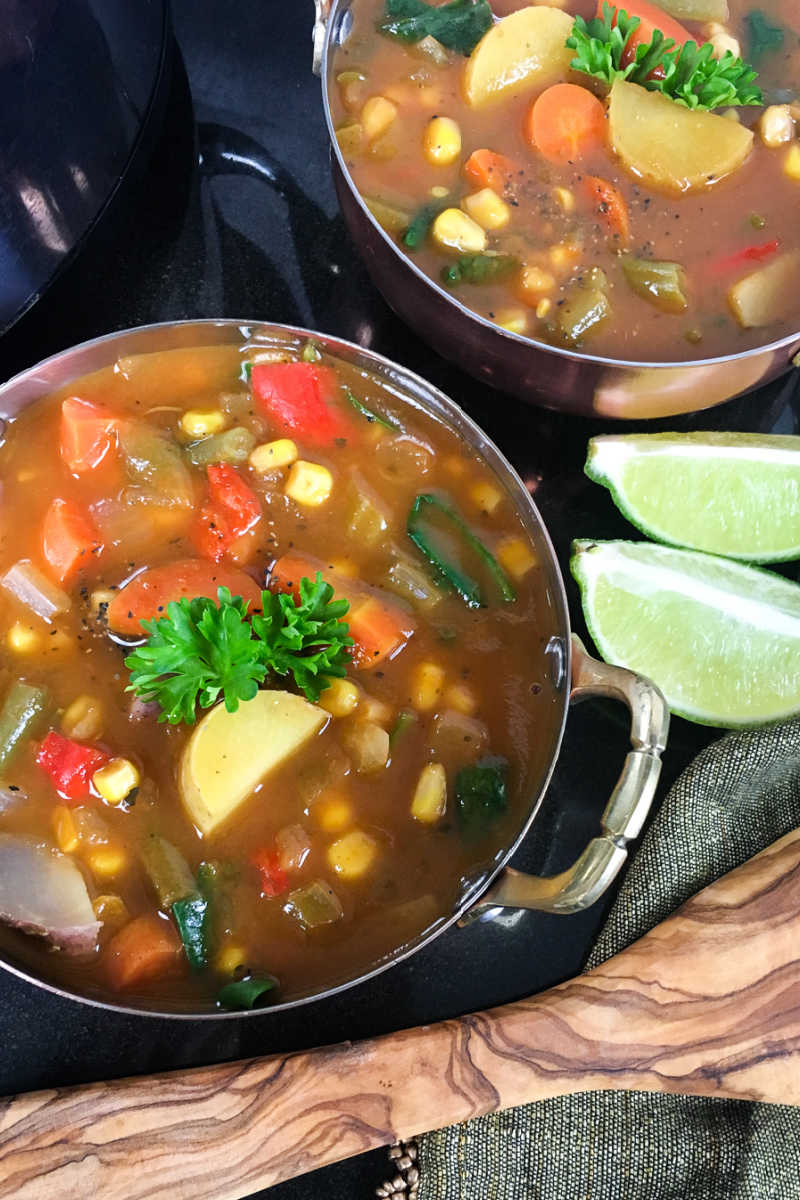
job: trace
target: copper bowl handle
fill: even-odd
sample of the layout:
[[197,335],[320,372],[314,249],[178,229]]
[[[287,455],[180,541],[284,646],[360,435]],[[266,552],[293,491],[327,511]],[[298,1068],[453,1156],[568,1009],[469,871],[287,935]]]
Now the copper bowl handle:
[[665,749],[669,724],[669,712],[661,692],[651,681],[627,669],[606,664],[591,657],[578,637],[572,634],[572,678],[570,702],[574,703],[591,696],[604,696],[623,701],[631,712],[631,751],[627,754],[622,771],[601,818],[602,835],[591,840],[574,864],[559,874],[549,877],[529,875],[507,867],[462,920],[462,924],[481,916],[498,907],[513,907],[559,913],[571,913],[587,908],[601,896],[614,880],[626,860],[628,843],[639,835],[651,806],[661,770],[661,753]]

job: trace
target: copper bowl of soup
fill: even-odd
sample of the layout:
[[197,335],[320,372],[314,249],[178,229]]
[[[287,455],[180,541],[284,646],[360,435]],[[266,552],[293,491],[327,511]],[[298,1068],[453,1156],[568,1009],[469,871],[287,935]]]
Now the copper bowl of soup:
[[[383,35],[377,27],[386,17],[385,0],[319,0],[316,45],[338,197],[349,232],[376,285],[399,316],[445,357],[496,388],[547,407],[613,418],[650,418],[710,407],[753,389],[786,372],[800,345],[800,241],[795,220],[800,189],[797,88],[800,60],[796,10],[781,0],[765,0],[758,15],[772,39],[755,47],[765,105],[697,113],[631,82],[609,86],[568,67],[573,51],[563,46],[575,16],[592,17],[595,1],[573,0],[555,7],[491,0],[496,25],[468,58],[430,39],[412,43]],[[697,20],[682,27],[664,11],[661,27],[677,39],[715,37],[747,58],[753,39],[747,0],[664,0],[663,9],[716,14],[716,25]],[[559,112],[565,95],[590,131],[575,154],[568,122]]]
[[[646,679],[591,659],[571,635],[563,582],[550,540],[530,495],[500,451],[457,405],[421,378],[355,345],[301,330],[246,321],[199,321],[144,327],[103,337],[53,357],[0,387],[4,532],[0,557],[0,918],[0,962],[19,976],[73,998],[132,1012],[198,1016],[280,1008],[328,995],[394,964],[460,919],[508,905],[568,913],[592,903],[614,878],[653,798],[668,721],[662,697]],[[601,693],[628,703],[632,750],[604,815],[602,831],[570,869],[553,879],[524,876],[504,866],[534,820],[558,754],[570,700]]]

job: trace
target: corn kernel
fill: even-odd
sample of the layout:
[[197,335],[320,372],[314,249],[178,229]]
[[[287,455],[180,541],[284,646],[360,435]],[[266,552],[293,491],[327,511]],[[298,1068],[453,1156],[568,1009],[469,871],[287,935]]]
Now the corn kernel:
[[503,491],[496,485],[488,480],[480,480],[469,489],[469,497],[481,511],[491,515],[497,510],[504,497]]
[[538,565],[538,558],[532,546],[524,539],[520,537],[509,537],[501,540],[496,549],[496,557],[503,568],[516,580],[520,580],[532,569]]
[[373,838],[362,830],[355,829],[344,835],[329,847],[327,855],[329,866],[341,879],[354,880],[365,874],[373,864],[377,855],[377,844]]
[[291,467],[284,491],[286,495],[300,505],[314,507],[320,506],[326,502],[330,496],[333,485],[333,477],[330,471],[323,465],[298,459]]
[[465,459],[459,455],[449,455],[443,462],[443,466],[450,474],[456,478],[462,477],[465,474],[467,466]]
[[573,192],[569,189],[562,186],[557,186],[552,189],[552,195],[554,200],[563,211],[569,213],[575,210],[575,198]]
[[246,967],[247,963],[247,953],[244,947],[235,943],[229,943],[220,950],[214,961],[215,971],[224,976],[233,976],[238,969]]
[[397,105],[385,97],[379,95],[368,98],[361,112],[361,126],[368,141],[373,141],[381,136],[395,120],[398,111]]
[[347,794],[336,791],[329,791],[313,806],[313,815],[316,822],[323,831],[330,833],[340,833],[347,829],[353,822],[355,818],[355,811],[352,803]]
[[564,268],[576,265],[580,257],[580,249],[573,243],[565,242],[554,245],[550,249],[549,254],[549,258],[552,265],[557,268]]
[[790,178],[796,181],[800,181],[800,145],[794,144],[787,153],[784,159],[783,166],[784,173]]
[[537,266],[524,266],[520,274],[519,282],[520,296],[528,303],[534,305],[541,299],[542,295],[554,289],[556,285],[556,278],[549,272],[544,270]]
[[414,819],[426,823],[434,823],[442,817],[446,809],[446,798],[447,794],[445,770],[441,763],[431,762],[424,766],[418,779],[411,806],[411,814]]
[[96,897],[92,902],[93,911],[97,920],[101,921],[108,932],[119,928],[129,920],[129,913],[124,901],[117,894],[105,893]]
[[517,308],[505,308],[497,311],[495,319],[497,325],[510,332],[523,335],[527,332],[528,324],[528,317],[524,310]]
[[457,122],[449,117],[436,116],[429,121],[423,133],[423,151],[427,161],[433,165],[450,165],[458,159],[461,153],[462,145],[461,131]]
[[279,439],[256,446],[250,454],[248,460],[251,467],[259,473],[265,473],[291,465],[298,459],[299,454],[297,446],[291,439]]
[[372,695],[364,694],[360,699],[359,716],[371,722],[386,727],[393,718],[394,710],[384,701]]
[[77,697],[66,709],[61,718],[61,730],[68,737],[83,740],[94,740],[101,735],[103,727],[103,711],[99,700],[91,695],[85,694]]
[[441,199],[445,198],[449,193],[449,189],[441,185],[437,185],[430,188],[430,193],[434,198]]
[[448,687],[443,696],[448,707],[466,716],[473,716],[478,706],[477,698],[473,690],[466,683],[459,682]]
[[92,776],[92,785],[98,793],[108,804],[117,805],[124,801],[129,794],[141,784],[140,770],[129,760],[121,757],[113,759],[103,767],[98,769]]
[[80,840],[74,816],[70,808],[64,805],[59,805],[53,809],[51,819],[56,843],[61,852],[67,854],[73,853],[77,850]]
[[330,682],[330,686],[321,693],[318,704],[333,717],[344,717],[352,713],[358,706],[360,699],[360,691],[357,685],[350,680],[339,678],[332,678]]
[[225,428],[227,421],[226,415],[220,410],[213,409],[211,410],[189,410],[184,413],[180,421],[181,431],[190,438],[199,438],[219,433]]
[[16,654],[34,654],[42,648],[42,636],[38,631],[18,620],[11,627],[6,636],[6,642],[9,649]]
[[97,589],[91,593],[89,604],[90,615],[96,619],[104,616],[109,606],[112,602],[115,596],[115,592],[109,589]]
[[411,688],[411,699],[414,706],[418,711],[428,711],[434,708],[442,694],[445,676],[444,670],[436,662],[426,661],[421,663],[416,667],[412,677]]
[[538,319],[544,319],[550,311],[553,303],[551,299],[547,297],[540,299],[535,309],[535,314]]
[[116,877],[126,870],[129,864],[128,856],[121,848],[107,845],[92,847],[85,857],[88,866],[95,878],[106,879]]
[[437,216],[432,225],[431,233],[434,240],[442,249],[466,253],[479,253],[485,251],[488,241],[486,233],[482,227],[468,215],[459,209],[450,207],[446,209]]
[[774,148],[792,141],[795,133],[795,124],[787,103],[781,105],[771,105],[764,109],[758,122],[758,129],[762,142],[769,148]]
[[462,205],[468,215],[484,229],[490,231],[502,228],[508,224],[511,216],[511,209],[504,199],[488,187],[467,196],[462,201]]

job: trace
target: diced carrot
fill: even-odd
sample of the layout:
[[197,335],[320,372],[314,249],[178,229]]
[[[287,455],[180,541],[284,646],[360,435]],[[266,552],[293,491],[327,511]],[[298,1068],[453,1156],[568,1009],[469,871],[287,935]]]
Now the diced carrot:
[[161,978],[179,973],[182,965],[182,947],[180,939],[171,924],[154,915],[145,915],[133,919],[112,938],[106,949],[104,957],[107,976],[111,987],[119,992]]
[[630,224],[627,204],[620,190],[608,181],[596,176],[586,175],[583,179],[583,186],[593,211],[609,228],[617,245],[626,246],[630,236]]
[[[622,0],[610,6],[615,9],[613,24],[616,25],[616,12],[621,10],[627,13],[629,17],[638,17],[641,22],[628,41],[622,60],[623,67],[635,58],[636,48],[651,41],[655,30],[660,30],[666,38],[674,40],[677,49],[693,38],[686,28],[649,0]],[[602,18],[604,0],[598,0],[597,9],[597,16]],[[660,68],[652,74],[664,75]]]
[[484,148],[474,151],[465,162],[463,172],[468,181],[477,188],[490,188],[503,197],[513,196],[516,185],[523,173],[521,166],[502,154]]
[[270,575],[269,584],[272,591],[292,592],[298,599],[300,580],[304,577],[314,580],[317,570],[333,586],[335,596],[347,600],[351,609],[344,619],[348,624],[355,644],[351,650],[354,665],[361,669],[370,669],[396,654],[414,633],[416,626],[412,617],[379,589],[339,575],[321,560],[295,553],[286,554],[276,562]]
[[115,595],[107,610],[108,626],[115,631],[124,634],[141,634],[140,620],[165,616],[168,603],[183,598],[206,597],[216,600],[218,587],[227,587],[233,596],[240,596],[248,602],[251,611],[260,606],[260,588],[249,575],[234,566],[213,564],[204,559],[187,559],[149,569],[136,576]]
[[105,457],[113,443],[118,418],[107,410],[79,397],[69,397],[63,401],[60,436],[61,456],[69,470],[76,473],[82,473],[94,469]]
[[98,556],[102,550],[102,543],[92,522],[72,501],[56,498],[51,502],[44,519],[42,542],[44,558],[60,583],[64,584],[80,567],[91,565],[92,556]]
[[529,109],[525,124],[525,134],[529,142],[548,160],[557,163],[575,162],[592,149],[602,144],[606,134],[606,111],[600,100],[584,87],[569,83],[559,83],[548,88],[538,96]]

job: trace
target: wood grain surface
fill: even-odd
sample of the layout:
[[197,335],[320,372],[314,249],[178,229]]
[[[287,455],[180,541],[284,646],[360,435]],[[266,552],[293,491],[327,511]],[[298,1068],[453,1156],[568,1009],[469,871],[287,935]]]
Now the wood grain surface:
[[528,1101],[590,1089],[635,1089],[800,1104],[800,834],[797,830],[698,895],[634,945],[590,973],[522,1002],[360,1043],[72,1089],[55,1089],[0,1101],[0,1196],[24,1200],[204,1200],[232,1200],[290,1177],[413,1134]]

